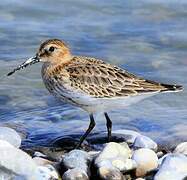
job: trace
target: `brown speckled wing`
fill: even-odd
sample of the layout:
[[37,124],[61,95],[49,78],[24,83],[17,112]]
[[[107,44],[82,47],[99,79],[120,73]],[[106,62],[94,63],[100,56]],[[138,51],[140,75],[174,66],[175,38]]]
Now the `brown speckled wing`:
[[142,79],[132,74],[131,74],[124,70],[112,65],[104,63],[103,61],[94,58],[84,57],[74,57],[74,61],[65,67],[69,75],[69,79],[73,88],[79,89],[88,94],[92,96],[100,98],[103,97],[115,97],[128,96],[132,96],[144,93],[158,92],[166,89],[158,83]]

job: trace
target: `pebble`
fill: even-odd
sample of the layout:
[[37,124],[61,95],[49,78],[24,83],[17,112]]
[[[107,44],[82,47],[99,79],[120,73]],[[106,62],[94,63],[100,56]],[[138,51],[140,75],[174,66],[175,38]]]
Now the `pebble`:
[[103,161],[108,160],[112,161],[113,160],[117,158],[120,158],[124,160],[122,161],[124,161],[130,157],[131,155],[131,151],[127,144],[126,143],[120,144],[113,142],[109,142],[111,143],[107,143],[103,150],[101,152],[95,160],[95,164],[98,164]]
[[37,172],[36,174],[37,180],[60,180],[59,174],[58,173],[55,168],[51,165],[47,164],[49,165],[43,166],[38,166]]
[[134,142],[133,147],[134,149],[141,148],[146,148],[154,150],[156,152],[158,148],[157,143],[156,143],[150,138],[146,136],[140,135],[141,136],[137,136]]
[[163,161],[160,167],[158,172],[156,174],[154,178],[154,180],[181,180],[185,179],[186,176],[187,178],[187,157],[185,155],[179,154],[171,154],[167,156],[166,156]]
[[[9,171],[9,173],[20,175],[25,177],[29,179],[33,178],[34,179],[33,175],[37,172],[37,166],[29,155],[21,150],[16,148],[7,142],[5,144],[5,142],[1,140],[0,145],[0,169],[2,170]],[[5,146],[2,145],[4,144]]]
[[69,169],[63,174],[62,179],[65,180],[89,180],[89,178],[86,172],[83,170],[77,167],[78,168]]
[[77,167],[85,171],[86,173],[88,170],[88,164],[90,160],[90,158],[87,152],[86,152],[82,150],[73,150],[68,153],[66,154],[65,155],[62,160],[63,165],[67,168],[65,169],[70,169],[77,168]]
[[178,153],[182,154],[187,155],[187,142],[182,142],[184,143],[181,143],[178,145],[177,146],[174,150],[173,153]]
[[110,167],[102,166],[103,167],[99,167],[98,172],[99,177],[103,180],[125,180],[124,176],[123,175],[120,171],[120,170],[114,167]]
[[0,127],[0,140],[4,140],[8,142],[12,145],[17,148],[19,148],[21,144],[21,138],[19,134],[13,129],[6,127]]
[[124,129],[120,130],[115,130],[111,133],[115,135],[116,134],[119,136],[121,134],[123,139],[124,136],[124,141],[128,143],[132,143],[130,144],[134,143],[135,140],[137,136],[140,136],[141,134],[137,132],[132,130],[127,130]]
[[95,165],[98,169],[98,174],[101,179],[120,179],[118,180],[125,179],[120,171],[126,171],[135,168],[135,163],[133,160],[129,159],[131,156],[131,151],[128,146],[127,143],[123,143],[119,144],[114,142],[107,143],[105,147],[96,158],[95,161]]
[[145,148],[140,148],[142,149],[135,150],[133,154],[132,159],[136,161],[137,165],[136,172],[136,176],[139,177],[143,176],[148,172],[152,170],[157,168],[158,164],[158,158],[156,154],[153,150]]

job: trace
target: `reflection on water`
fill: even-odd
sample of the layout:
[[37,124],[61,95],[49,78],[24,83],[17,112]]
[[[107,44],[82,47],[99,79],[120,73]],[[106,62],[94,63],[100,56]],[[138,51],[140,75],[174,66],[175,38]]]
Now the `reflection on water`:
[[[31,67],[21,71],[10,77],[4,76],[8,71],[27,58],[33,55],[39,44],[44,40],[50,38],[58,38],[63,39],[68,42],[74,54],[94,56],[102,58],[111,63],[116,64],[128,70],[144,77],[165,82],[182,84],[187,88],[187,17],[187,2],[183,0],[179,2],[177,0],[163,1],[157,0],[113,1],[101,2],[97,0],[90,1],[82,0],[59,0],[55,1],[43,0],[39,2],[36,0],[27,1],[15,0],[0,2],[0,102],[0,114],[1,124],[4,124],[15,127],[20,130],[24,130],[36,142],[40,142],[42,136],[47,140],[57,136],[83,132],[86,128],[88,124],[88,117],[86,113],[65,103],[60,103],[51,96],[44,87],[41,79],[40,72],[41,66],[34,65]],[[113,119],[114,129],[126,128],[138,130],[158,140],[182,139],[186,139],[187,123],[187,95],[186,90],[181,93],[167,94],[158,95],[123,110],[117,110],[110,113],[111,119]],[[97,126],[94,131],[105,131],[106,128],[104,119],[101,115],[97,115]]]

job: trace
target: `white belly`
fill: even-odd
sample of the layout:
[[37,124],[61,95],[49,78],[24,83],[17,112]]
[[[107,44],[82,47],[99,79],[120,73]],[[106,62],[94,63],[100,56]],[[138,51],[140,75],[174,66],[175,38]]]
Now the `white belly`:
[[59,100],[59,98],[63,101],[67,102],[83,109],[89,113],[101,112],[105,112],[116,109],[122,109],[126,107],[136,103],[142,100],[151,96],[156,95],[154,94],[150,94],[127,97],[122,97],[104,98],[98,98],[92,97],[83,93],[76,91],[67,91],[67,89],[64,89],[64,91],[60,90],[60,92],[58,91],[54,91],[52,94],[58,98]]

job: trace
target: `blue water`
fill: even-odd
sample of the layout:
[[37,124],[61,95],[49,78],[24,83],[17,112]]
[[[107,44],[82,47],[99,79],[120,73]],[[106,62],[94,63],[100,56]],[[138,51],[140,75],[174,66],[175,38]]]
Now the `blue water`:
[[[47,142],[55,137],[77,133],[82,133],[88,127],[88,115],[83,111],[64,103],[59,102],[47,92],[42,82],[40,73],[41,65],[38,64],[23,70],[10,77],[4,75],[27,58],[34,55],[36,50],[41,42],[49,38],[57,38],[62,39],[69,44],[74,54],[98,57],[104,59],[108,62],[115,64],[143,77],[164,82],[182,84],[186,90],[180,93],[164,94],[155,96],[123,110],[116,110],[109,113],[114,124],[113,129],[133,129],[151,137],[158,141],[173,140],[187,140],[187,39],[187,0],[132,0],[103,1],[95,0],[90,1],[84,0],[58,0],[54,1],[44,0],[39,1],[35,0],[26,1],[18,0],[0,0],[0,125],[5,125],[13,127],[27,135],[31,142],[40,143],[41,137]],[[97,125],[94,132],[106,131],[105,121],[102,115],[96,115],[96,119]]]

